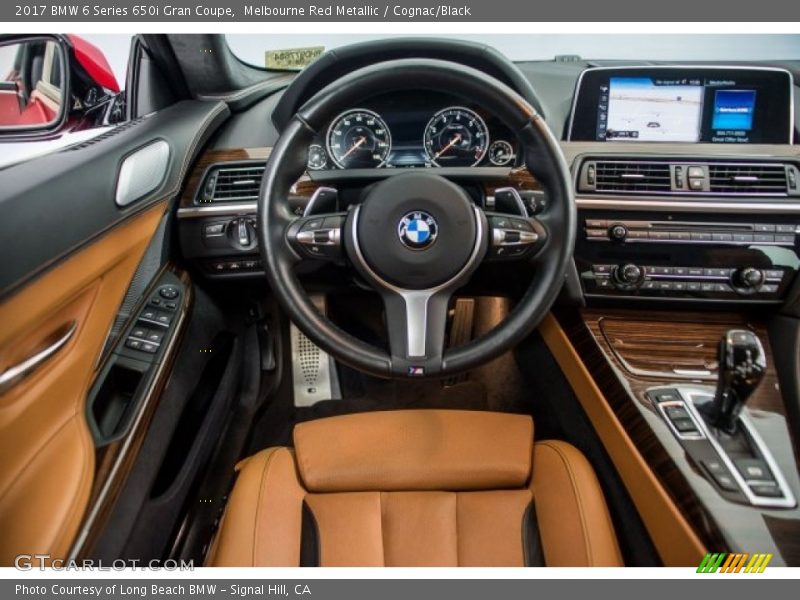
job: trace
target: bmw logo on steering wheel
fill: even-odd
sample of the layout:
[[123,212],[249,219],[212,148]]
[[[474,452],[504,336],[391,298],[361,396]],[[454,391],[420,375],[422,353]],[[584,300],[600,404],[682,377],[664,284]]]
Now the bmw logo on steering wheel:
[[424,250],[430,247],[435,241],[438,235],[438,225],[435,219],[428,213],[421,211],[412,211],[404,216],[401,220],[398,226],[398,235],[402,243],[407,247],[414,250]]

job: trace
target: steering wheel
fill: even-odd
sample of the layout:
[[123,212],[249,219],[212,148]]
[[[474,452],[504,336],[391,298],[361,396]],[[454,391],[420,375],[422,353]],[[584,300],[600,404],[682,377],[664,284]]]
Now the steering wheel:
[[[478,70],[442,60],[404,59],[378,63],[356,70],[320,91],[299,109],[282,133],[266,165],[258,206],[258,235],[266,275],[279,303],[305,335],[334,358],[354,368],[377,376],[403,378],[440,377],[471,369],[511,349],[533,331],[551,307],[561,289],[574,246],[577,220],[569,171],[556,139],[537,112],[511,88]],[[362,202],[340,213],[296,218],[287,202],[291,186],[305,173],[308,147],[322,128],[339,113],[380,92],[426,88],[470,99],[498,117],[518,138],[528,168],[544,186],[548,207],[534,218],[494,214],[477,207],[464,189],[436,173],[436,169],[393,171],[369,189]],[[313,247],[321,260],[346,257],[365,282],[383,297],[389,341],[388,351],[359,340],[334,324],[315,307],[296,276],[295,267]],[[449,299],[485,259],[496,256],[501,247],[518,260],[532,262],[534,275],[525,293],[503,321],[492,330],[462,346],[445,349],[445,332]]]

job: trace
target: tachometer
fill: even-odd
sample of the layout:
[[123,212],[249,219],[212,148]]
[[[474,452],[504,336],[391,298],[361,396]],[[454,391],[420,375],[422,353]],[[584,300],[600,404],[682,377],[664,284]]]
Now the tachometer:
[[357,168],[374,168],[384,165],[391,149],[391,134],[386,124],[379,115],[371,111],[359,108],[347,111],[335,119],[329,128],[327,138],[327,146],[328,152],[333,161],[341,169]]
[[489,145],[489,131],[483,119],[473,111],[462,107],[450,107],[437,112],[430,120],[425,129],[423,142],[429,161],[438,166],[474,166],[481,162],[485,156]]

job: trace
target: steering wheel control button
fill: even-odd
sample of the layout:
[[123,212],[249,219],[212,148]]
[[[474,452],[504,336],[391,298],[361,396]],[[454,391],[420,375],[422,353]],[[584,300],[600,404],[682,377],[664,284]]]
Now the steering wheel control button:
[[423,211],[412,211],[404,216],[400,221],[397,232],[401,242],[407,247],[414,250],[425,250],[434,244],[438,236],[439,227],[437,221],[429,214]]
[[341,257],[341,231],[346,217],[339,215],[329,215],[310,218],[299,224],[299,229],[293,239],[307,257],[326,260],[334,260]]
[[501,215],[492,215],[489,220],[492,228],[491,247],[490,256],[495,259],[518,258],[526,254],[539,240],[539,235],[535,230],[529,220]]

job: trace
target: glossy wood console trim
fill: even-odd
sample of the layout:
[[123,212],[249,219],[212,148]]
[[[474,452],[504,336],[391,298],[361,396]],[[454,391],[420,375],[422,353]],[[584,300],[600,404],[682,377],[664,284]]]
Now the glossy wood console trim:
[[[192,168],[178,205],[182,208],[196,206],[195,200],[205,174],[209,167],[216,164],[255,161],[266,162],[272,151],[272,147],[209,149],[203,152]],[[483,188],[486,195],[493,195],[496,189],[504,187],[512,187],[520,191],[541,190],[541,185],[526,167],[520,167],[512,170],[506,180],[493,180],[485,184]],[[293,193],[301,197],[310,197],[320,184],[313,181],[306,174],[294,185]]]
[[616,467],[644,523],[665,566],[696,566],[706,553],[706,544],[702,541],[641,454],[600,389],[565,332],[553,315],[549,314],[539,326],[539,331],[573,389]]

